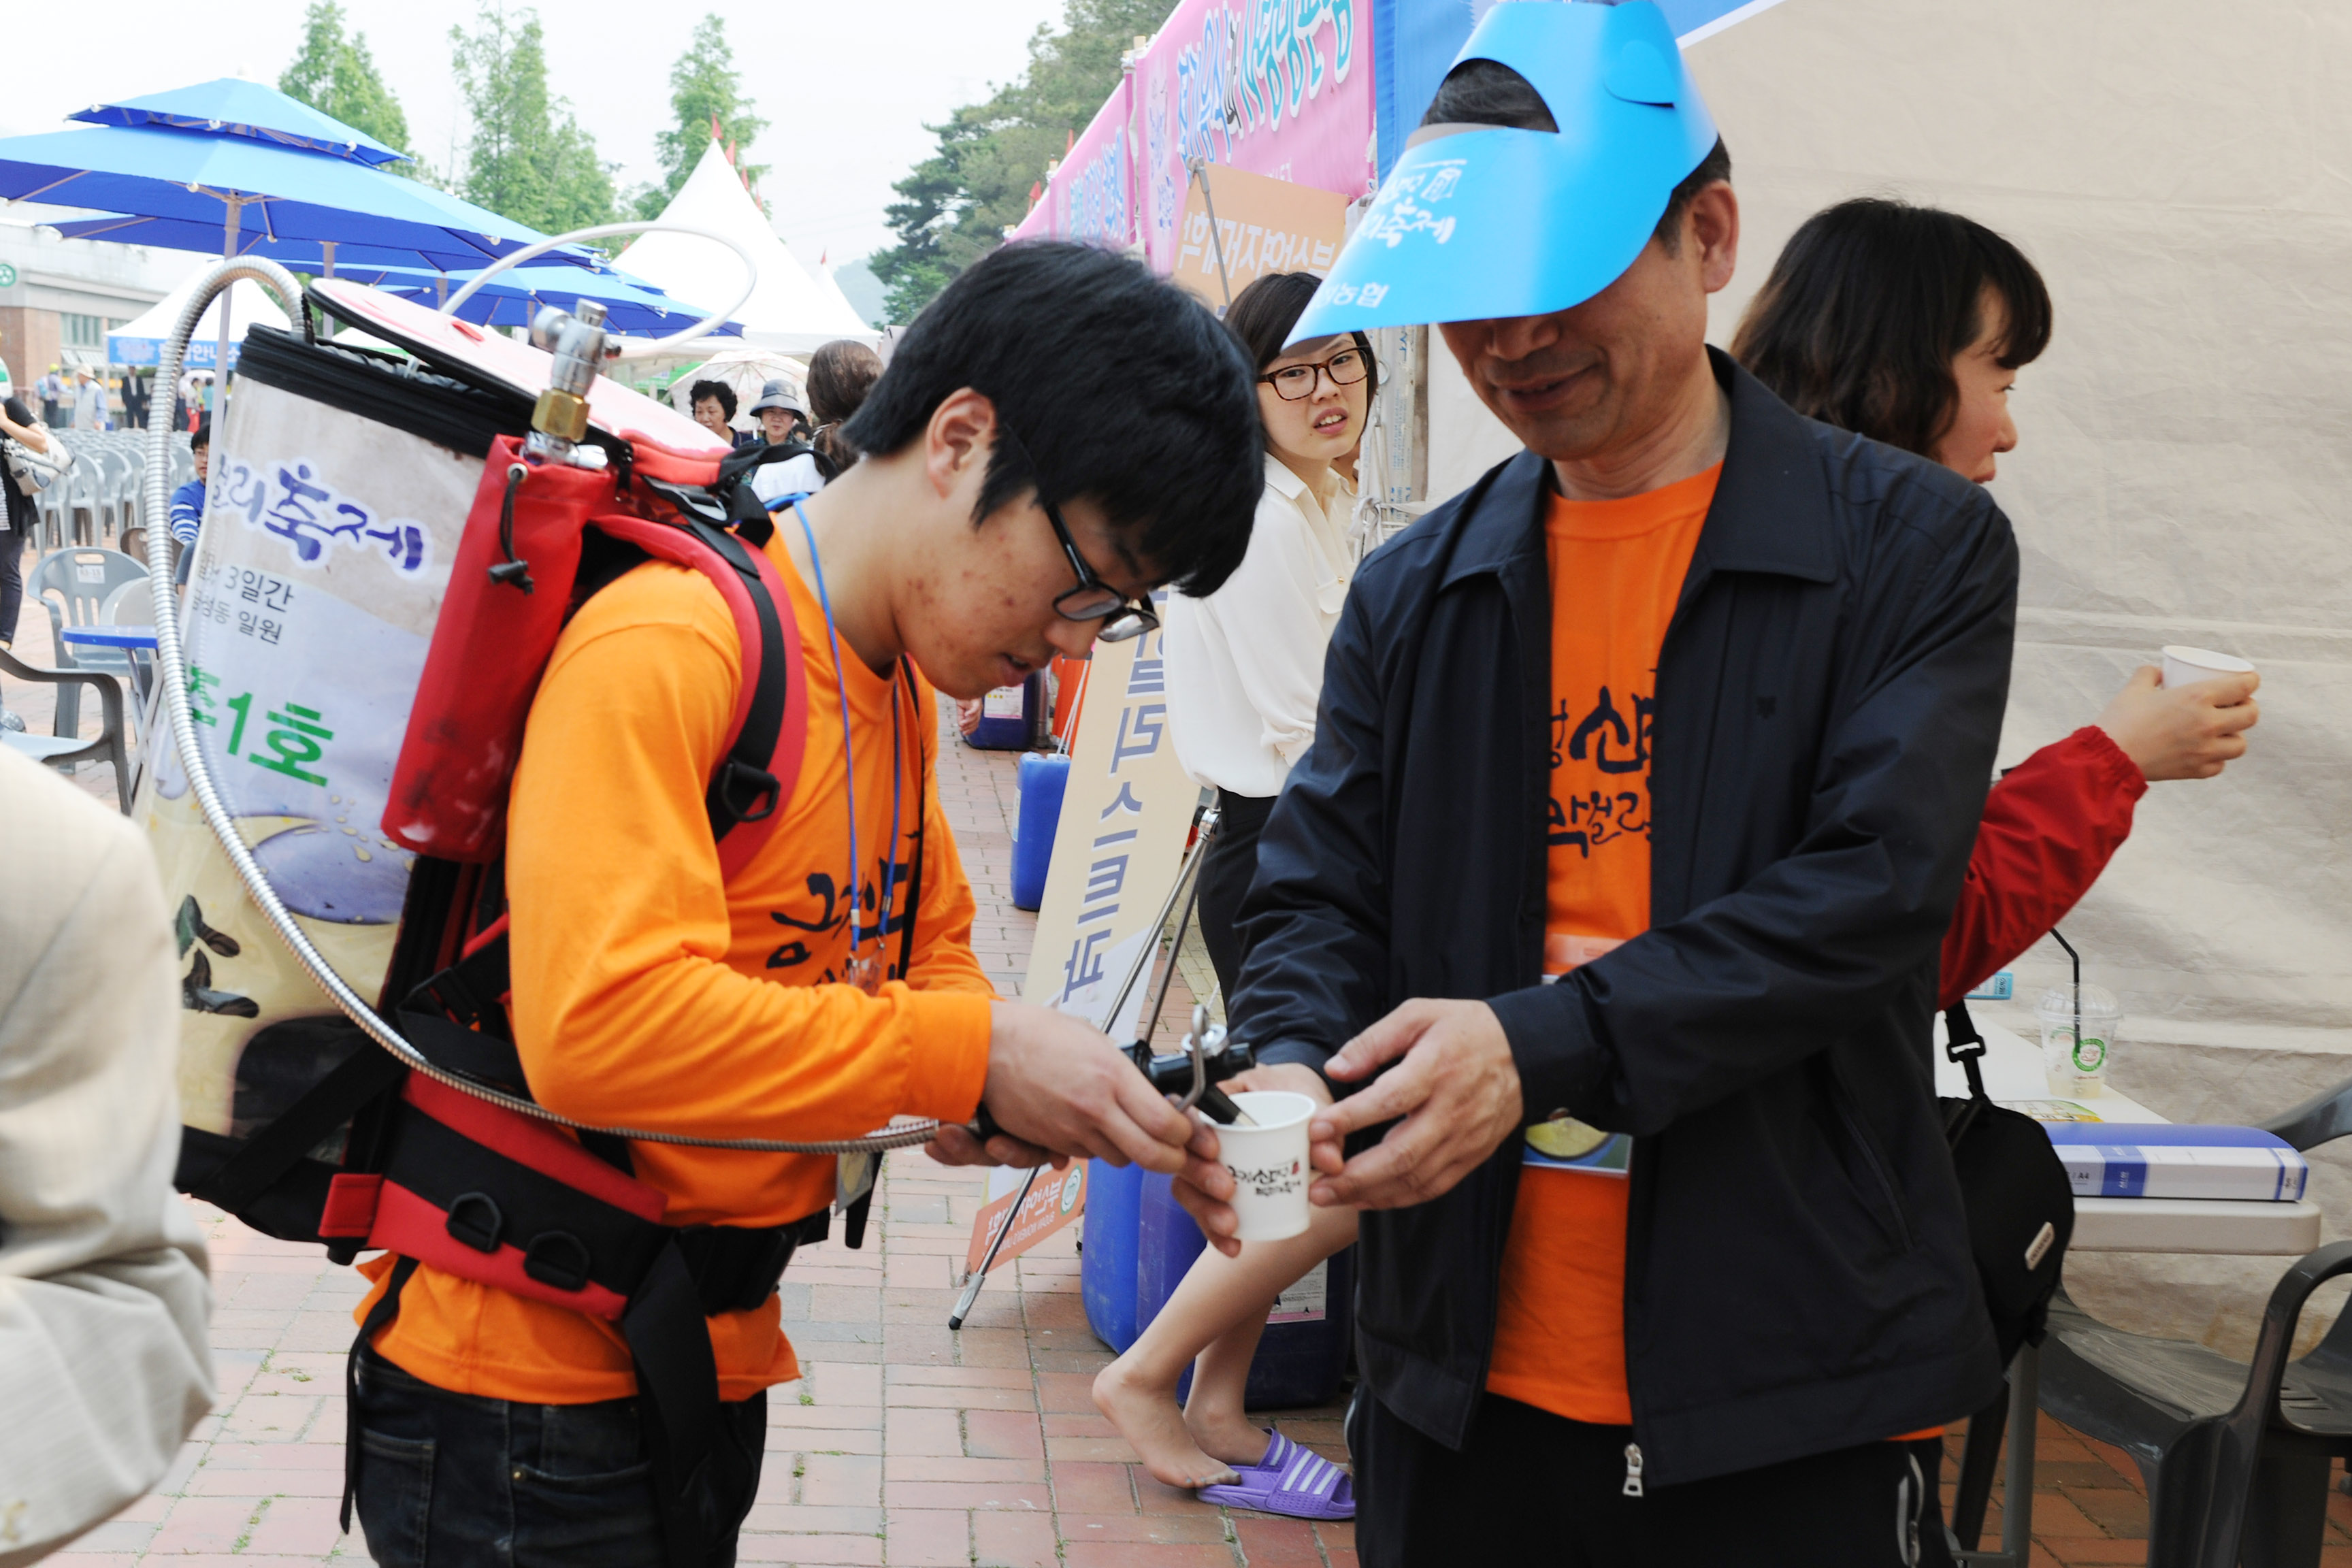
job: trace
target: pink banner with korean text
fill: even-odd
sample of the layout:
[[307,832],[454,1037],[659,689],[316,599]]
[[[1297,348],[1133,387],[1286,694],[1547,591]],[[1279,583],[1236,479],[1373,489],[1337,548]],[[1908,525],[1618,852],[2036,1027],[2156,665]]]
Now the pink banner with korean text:
[[[1124,246],[1139,242],[1155,271],[1171,272],[1186,240],[1188,168],[1197,159],[1354,198],[1375,188],[1370,0],[1184,0],[1064,160],[1016,237],[1048,235]],[[1205,242],[1205,220],[1195,208],[1192,221],[1204,229],[1190,242]]]

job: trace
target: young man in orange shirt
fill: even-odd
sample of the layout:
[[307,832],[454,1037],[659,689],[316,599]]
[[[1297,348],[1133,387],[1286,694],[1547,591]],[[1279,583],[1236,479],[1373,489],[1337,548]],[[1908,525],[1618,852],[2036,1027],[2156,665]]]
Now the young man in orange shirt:
[[[723,877],[704,800],[737,700],[740,657],[732,618],[709,578],[666,563],[642,564],[589,599],[564,631],[536,696],[513,788],[507,860],[515,1042],[534,1097],[580,1121],[729,1139],[853,1138],[903,1112],[961,1124],[984,1104],[1003,1131],[985,1153],[1013,1163],[1068,1153],[1178,1169],[1191,1125],[1099,1034],[1075,1018],[995,998],[968,945],[975,905],[938,797],[935,691],[972,698],[1134,625],[1156,584],[1213,589],[1242,558],[1262,478],[1250,367],[1209,312],[1133,262],[1087,247],[1010,247],[967,270],[923,313],[846,436],[867,458],[796,510],[785,509],[767,549],[792,596],[811,714],[799,780],[771,836],[740,871]],[[370,1550],[385,1568],[440,1563],[630,1566],[680,1563],[678,1531],[666,1532],[630,1346],[615,1323],[387,1255],[366,1266],[377,1282],[362,1318],[394,1287],[396,1312],[357,1357],[357,1500]],[[720,1285],[697,1275],[723,1405],[705,1474],[694,1481],[703,1522],[690,1561],[729,1564],[758,1479],[768,1386],[799,1375],[770,1276]],[[736,1230],[819,1226],[835,1190],[834,1160],[635,1142],[633,1173],[667,1196],[665,1226]],[[957,1127],[938,1152],[967,1161],[982,1152]]]
[[[1315,1122],[1316,1201],[1363,1208],[1357,1325],[1363,1388],[1349,1425],[1366,1564],[1556,1561],[1589,1568],[1905,1568],[1944,1560],[1933,1483],[1902,1438],[1989,1404],[2000,1373],[1934,1097],[1928,1051],[1939,949],[1974,839],[2006,695],[2017,566],[2008,523],[1981,489],[1926,461],[1801,418],[1705,341],[1708,297],[1731,279],[1739,229],[1727,153],[1654,5],[1496,5],[1486,16],[1297,333],[1434,320],[1476,395],[1528,447],[1363,563],[1328,657],[1318,733],[1264,831],[1233,1028],[1286,1086],[1352,1089]],[[1203,1129],[1178,1192],[1214,1237],[1231,1236],[1230,1186]]]

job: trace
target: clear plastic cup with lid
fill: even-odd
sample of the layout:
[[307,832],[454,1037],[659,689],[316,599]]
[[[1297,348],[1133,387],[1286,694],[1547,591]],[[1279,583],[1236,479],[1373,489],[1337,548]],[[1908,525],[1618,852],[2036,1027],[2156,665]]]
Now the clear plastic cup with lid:
[[2049,988],[2042,995],[2035,1009],[2042,1032],[2045,1068],[2052,1094],[2084,1099],[2100,1094],[2123,1016],[2114,994],[2100,985],[2070,984]]

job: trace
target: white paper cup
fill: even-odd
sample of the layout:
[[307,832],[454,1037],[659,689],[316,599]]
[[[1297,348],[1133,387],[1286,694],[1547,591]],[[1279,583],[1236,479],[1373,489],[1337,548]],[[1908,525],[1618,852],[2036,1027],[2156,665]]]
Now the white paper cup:
[[2162,649],[2162,687],[2173,689],[2226,675],[2252,673],[2256,667],[2244,659],[2211,650],[2181,645],[2167,645]]
[[1219,1158],[1236,1183],[1232,1203],[1239,1220],[1237,1237],[1244,1242],[1281,1240],[1305,1233],[1310,1225],[1308,1124],[1318,1105],[1307,1095],[1288,1091],[1263,1090],[1234,1092],[1231,1097],[1255,1126],[1218,1125]]

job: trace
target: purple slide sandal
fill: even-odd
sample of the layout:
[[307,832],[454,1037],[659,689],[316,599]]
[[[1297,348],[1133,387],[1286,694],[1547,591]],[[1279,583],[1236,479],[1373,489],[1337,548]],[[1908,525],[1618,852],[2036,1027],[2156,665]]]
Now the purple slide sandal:
[[1277,1432],[1270,1432],[1269,1447],[1261,1465],[1234,1468],[1241,1478],[1239,1483],[1202,1487],[1197,1494],[1202,1500],[1221,1505],[1313,1521],[1348,1521],[1355,1514],[1351,1479],[1335,1465]]

